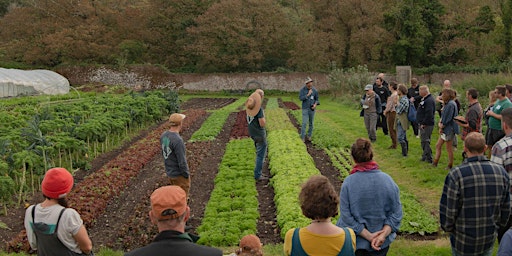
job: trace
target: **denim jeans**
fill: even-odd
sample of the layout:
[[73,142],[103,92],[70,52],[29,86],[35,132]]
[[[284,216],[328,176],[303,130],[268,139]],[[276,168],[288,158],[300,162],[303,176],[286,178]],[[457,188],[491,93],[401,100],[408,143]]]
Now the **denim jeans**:
[[301,135],[301,139],[304,140],[306,135],[306,127],[309,123],[309,128],[307,134],[308,137],[311,137],[312,135],[315,111],[314,111],[310,109],[302,109],[302,120]]
[[254,171],[254,177],[255,179],[259,179],[262,173],[263,162],[264,162],[266,156],[267,148],[267,141],[265,137],[250,137],[253,139],[256,150],[256,159]]
[[406,129],[405,131],[400,122],[401,121],[397,121],[397,128],[398,142],[401,143],[406,143],[407,141],[407,140]]

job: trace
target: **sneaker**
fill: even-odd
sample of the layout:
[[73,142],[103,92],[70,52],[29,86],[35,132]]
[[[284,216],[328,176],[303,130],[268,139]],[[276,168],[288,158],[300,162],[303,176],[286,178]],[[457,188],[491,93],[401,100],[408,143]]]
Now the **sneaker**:
[[311,141],[311,137],[307,136],[309,137],[306,137],[306,141],[312,142]]
[[416,135],[416,138],[420,138],[420,136],[418,135]]

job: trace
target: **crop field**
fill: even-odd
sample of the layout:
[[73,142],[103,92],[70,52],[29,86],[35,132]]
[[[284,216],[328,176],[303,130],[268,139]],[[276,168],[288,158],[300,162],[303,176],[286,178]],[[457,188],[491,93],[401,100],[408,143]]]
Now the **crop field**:
[[[268,155],[262,172],[272,178],[267,181],[255,183],[252,174],[255,158],[253,141],[248,137],[244,106],[246,97],[234,96],[197,96],[189,95],[179,96],[155,92],[144,95],[112,95],[90,94],[78,99],[74,96],[62,96],[57,99],[32,99],[0,101],[0,183],[2,190],[0,222],[0,252],[23,253],[30,251],[23,229],[24,208],[43,199],[38,187],[45,169],[49,166],[64,166],[75,173],[75,186],[68,197],[70,205],[81,214],[98,255],[113,255],[149,244],[158,231],[148,220],[149,196],[154,189],[167,183],[158,141],[162,132],[169,128],[166,117],[170,113],[179,111],[187,115],[181,135],[186,142],[188,163],[191,171],[192,186],[190,192],[191,232],[201,235],[199,243],[221,248],[229,253],[244,234],[257,234],[261,239],[268,255],[281,255],[283,237],[288,229],[309,225],[309,220],[302,215],[298,201],[300,185],[312,175],[323,174],[338,190],[353,166],[348,148],[357,137],[367,137],[359,110],[323,96],[315,118],[315,128],[312,141],[304,143],[299,138],[301,115],[296,95],[273,97],[266,97],[263,104],[267,121]],[[438,224],[438,204],[444,180],[446,155],[442,156],[439,169],[419,161],[420,151],[419,141],[409,129],[410,156],[404,159],[398,150],[387,149],[391,140],[378,129],[378,138],[375,144],[375,158],[383,171],[389,173],[400,187],[404,215],[398,240],[392,244],[389,255],[450,255],[449,245]],[[456,154],[455,163],[460,163],[461,157]],[[435,131],[432,140],[438,140]],[[417,253],[426,249],[426,254]],[[33,143],[34,150],[28,150]],[[103,252],[113,250],[113,254]]]

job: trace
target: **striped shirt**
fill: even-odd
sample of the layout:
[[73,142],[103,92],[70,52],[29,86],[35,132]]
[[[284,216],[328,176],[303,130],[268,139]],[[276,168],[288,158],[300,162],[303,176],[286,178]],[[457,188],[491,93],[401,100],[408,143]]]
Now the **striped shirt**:
[[462,164],[452,169],[448,174],[445,180],[443,191],[440,202],[440,223],[443,230],[451,233],[452,246],[459,254],[468,255],[479,255],[493,246],[496,236],[498,226],[504,226],[507,222],[510,212],[510,196],[509,191],[510,185],[509,177],[505,170],[502,166],[490,161],[484,156],[476,156],[465,159]]

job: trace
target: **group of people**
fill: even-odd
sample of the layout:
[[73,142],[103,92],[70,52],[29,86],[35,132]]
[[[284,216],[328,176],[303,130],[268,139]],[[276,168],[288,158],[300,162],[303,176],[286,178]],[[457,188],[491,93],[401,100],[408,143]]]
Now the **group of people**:
[[[446,143],[450,170],[446,177],[440,204],[440,221],[442,229],[449,232],[453,255],[491,255],[496,236],[500,242],[499,255],[512,255],[512,240],[510,200],[511,188],[509,174],[512,170],[512,104],[509,99],[510,92],[507,86],[499,86],[489,95],[496,98],[485,111],[478,102],[478,90],[472,89],[465,91],[469,106],[464,117],[458,116],[459,107],[455,101],[457,93],[446,84],[439,97],[434,98],[426,85],[419,86],[417,80],[412,79],[414,92],[395,82],[386,83],[380,75],[375,84],[365,86],[366,93],[362,100],[364,118],[370,139],[358,138],[351,147],[351,154],[355,164],[350,174],[344,181],[338,194],[326,177],[320,175],[311,177],[303,184],[299,197],[302,213],[312,221],[308,226],[289,230],[285,235],[284,250],[287,255],[386,255],[400,227],[403,213],[398,186],[389,175],[382,171],[373,159],[372,143],[376,140],[375,127],[378,123],[390,135],[392,143],[390,148],[396,148],[399,142],[403,155],[407,157],[408,147],[406,132],[409,126],[416,127],[423,151],[421,160],[436,165],[439,161],[442,144]],[[151,207],[149,217],[152,223],[158,227],[159,233],[150,245],[125,253],[128,255],[223,255],[219,249],[194,244],[198,237],[186,232],[186,224],[190,216],[189,200],[190,180],[185,145],[180,135],[185,115],[176,113],[169,117],[170,129],[161,135],[160,142],[166,172],[170,185],[157,188],[150,197]],[[25,226],[30,246],[38,251],[38,255],[92,255],[92,243],[78,213],[67,206],[66,197],[73,185],[73,176],[63,168],[52,168],[46,173],[41,185],[45,200],[41,203],[28,207],[25,216]],[[267,178],[261,172],[267,149],[265,114],[262,105],[264,91],[258,88],[245,102],[249,134],[254,142],[256,153],[254,176],[256,182]],[[308,78],[298,97],[302,102],[302,127],[300,137],[303,141],[311,140],[315,111],[319,103],[318,91],[312,86],[313,79]],[[250,235],[242,239],[235,255],[262,255],[261,243],[256,236]],[[453,167],[453,143],[458,133],[459,125],[462,129],[463,152],[465,159],[461,165]],[[430,139],[435,123],[435,112],[440,110],[440,119],[437,124],[441,134],[437,143],[435,157],[430,148]],[[417,110],[416,120],[412,125],[408,117],[409,104],[414,104]],[[481,126],[483,120],[490,126],[484,138]],[[485,153],[487,146],[492,146],[489,160]],[[442,101],[441,109],[436,106],[436,101]],[[340,216],[335,225],[331,219]],[[388,91],[382,88],[387,84]]]
[[[452,88],[449,80],[444,80],[442,92],[436,97],[431,95],[428,86],[424,85],[419,86],[416,78],[411,79],[411,89],[392,81],[388,85],[388,92],[382,88],[382,74],[380,74],[374,85],[365,85],[366,92],[361,101],[362,113],[369,138],[373,143],[376,139],[376,128],[380,119],[387,118],[387,128],[381,125],[383,133],[391,138],[391,148],[396,148],[397,137],[402,149],[402,155],[407,156],[408,143],[405,132],[410,124],[421,141],[422,155],[420,160],[438,166],[443,146],[445,144],[448,157],[448,164],[446,168],[449,172],[446,178],[440,203],[440,220],[442,229],[449,232],[453,255],[491,255],[496,237],[500,243],[498,255],[512,255],[512,231],[510,227],[512,223],[510,207],[510,175],[512,168],[512,108],[511,97],[512,85],[498,85],[489,94],[489,106],[484,110],[478,100],[479,92],[473,88],[466,90],[465,95],[468,105],[464,116],[459,115],[460,105],[457,99],[457,92]],[[463,154],[464,161],[459,166],[453,167],[453,158],[454,148],[457,148],[457,137],[462,129],[460,137],[464,145]],[[431,136],[436,124],[436,111],[439,115],[438,128],[440,134],[435,146],[435,155],[430,146]],[[410,103],[417,111],[414,121],[407,117]],[[484,122],[488,127],[484,136],[482,127]],[[395,131],[391,127],[396,128],[397,136],[392,135]]]

